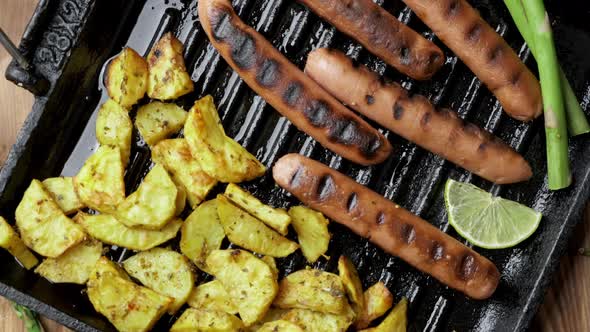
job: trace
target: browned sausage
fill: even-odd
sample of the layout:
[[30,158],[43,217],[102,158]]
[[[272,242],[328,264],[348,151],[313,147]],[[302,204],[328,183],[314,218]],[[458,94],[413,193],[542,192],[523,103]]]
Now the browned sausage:
[[482,129],[457,117],[456,113],[446,109],[438,110],[424,97],[417,95],[409,97],[407,91],[397,84],[385,82],[366,67],[355,65],[351,59],[339,51],[327,49],[317,49],[309,54],[305,69],[305,73],[338,99],[360,113],[407,139],[436,154],[490,181],[500,184],[513,183],[529,179],[533,175],[530,166],[523,157],[499,139]]
[[342,174],[318,162],[296,154],[290,154],[279,159],[273,168],[273,176],[277,184],[290,192],[305,204],[325,214],[333,220],[346,226],[359,235],[366,238],[387,252],[399,257],[421,271],[429,274],[450,287],[460,291],[475,299],[484,299],[490,297],[497,287],[499,280],[499,272],[493,263],[425,221],[375,192],[368,189]]
[[234,11],[229,0],[200,0],[198,4],[200,22],[213,45],[221,55],[251,88],[296,126],[317,140],[320,144],[347,159],[363,165],[377,164],[386,159],[391,152],[391,145],[387,139],[374,128],[344,106],[290,62],[261,35],[241,21]]
[[542,113],[542,104],[541,91],[539,82],[500,35],[485,22],[474,8],[466,0],[403,0],[416,14],[475,74],[495,95],[507,113],[516,119],[524,121],[532,120]]
[[333,25],[339,30],[356,40],[368,50],[401,72],[413,78],[423,80],[430,78],[443,64],[445,60],[443,52],[433,43],[429,41],[394,17],[371,0],[299,0],[318,15]]

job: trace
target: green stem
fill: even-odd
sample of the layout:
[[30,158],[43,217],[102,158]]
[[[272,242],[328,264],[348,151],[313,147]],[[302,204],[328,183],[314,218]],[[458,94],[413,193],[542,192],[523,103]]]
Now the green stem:
[[551,25],[542,0],[527,0],[521,2],[525,16],[528,20],[539,69],[543,100],[546,137],[547,159],[549,189],[556,190],[568,187],[571,183],[571,174],[568,155],[568,143],[566,117],[560,79],[560,73]]
[[37,314],[26,307],[20,305],[15,303],[11,303],[14,309],[16,314],[23,322],[25,326],[27,332],[43,332],[44,330],[38,318]]
[[[565,109],[567,116],[568,131],[570,136],[575,136],[590,132],[590,126],[584,113],[581,108],[573,89],[570,84],[560,65],[560,80],[563,97],[565,101]],[[521,0],[503,0],[509,11],[518,29],[526,42],[529,46],[535,58],[537,58],[537,50],[534,43],[530,25],[524,11]]]

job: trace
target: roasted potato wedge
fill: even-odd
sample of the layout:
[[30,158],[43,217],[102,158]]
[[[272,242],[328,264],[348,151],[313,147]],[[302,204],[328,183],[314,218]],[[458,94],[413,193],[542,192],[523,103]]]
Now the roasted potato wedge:
[[350,311],[344,314],[337,315],[325,313],[304,309],[292,309],[282,316],[282,319],[293,323],[300,327],[303,331],[312,332],[346,332],[354,319],[354,314],[350,308],[348,307]]
[[291,218],[285,210],[272,207],[264,204],[259,200],[248,192],[236,185],[237,184],[230,183],[226,188],[224,195],[230,199],[234,204],[251,214],[284,236],[288,233],[288,227],[291,222]]
[[181,231],[180,250],[187,257],[201,270],[211,274],[207,266],[206,261],[208,255],[212,251],[220,248],[225,235],[223,228],[220,223],[217,211],[217,200],[215,199],[203,203],[196,208],[186,220],[182,226]]
[[111,99],[109,99],[100,107],[96,122],[96,135],[98,142],[102,145],[115,146],[119,148],[121,155],[122,162],[125,167],[128,164],[130,155],[133,124],[129,116],[128,111],[116,102]]
[[251,332],[258,332],[261,327],[265,324],[269,322],[278,321],[276,320],[281,320],[281,317],[288,312],[288,311],[289,310],[272,307],[268,309],[268,310],[262,319],[261,319],[254,324],[248,327],[247,327],[246,331]]
[[171,328],[169,332],[239,332],[244,330],[244,324],[240,319],[233,315],[220,311],[205,310],[193,308],[189,308],[182,314]]
[[222,195],[218,195],[217,200],[219,218],[226,235],[231,242],[249,250],[253,251],[257,253],[274,257],[285,257],[297,250],[299,246],[294,242],[282,236],[257,219],[230,202],[228,198]]
[[263,256],[262,258],[261,256],[261,260],[268,264],[276,278],[278,279],[279,273],[279,271],[277,267],[275,258],[270,256]]
[[214,280],[200,285],[193,290],[187,301],[188,305],[192,307],[205,310],[220,311],[232,314],[238,314],[238,308],[233,302],[231,297],[219,280]]
[[101,256],[93,268],[91,273],[96,279],[104,275],[110,275],[119,277],[129,281],[131,281],[131,279],[122,267],[117,264],[113,262],[105,256]]
[[203,170],[211,176],[222,182],[235,183],[252,180],[263,175],[266,169],[255,157],[239,144],[232,139],[226,136],[216,109],[211,96],[206,96],[196,102],[190,111],[184,129],[184,134],[188,143],[192,153],[198,160]]
[[39,263],[38,259],[35,256],[27,247],[21,239],[16,232],[7,222],[3,217],[0,217],[0,248],[4,248],[12,255],[13,255],[20,264],[27,269],[31,269]]
[[91,215],[83,213],[78,213],[74,220],[81,225],[93,237],[105,243],[139,251],[143,251],[151,249],[175,237],[182,224],[182,219],[174,219],[168,223],[165,227],[157,231],[138,228],[131,228],[126,226],[117,220],[114,216],[105,214],[99,215]]
[[97,262],[100,258],[102,254],[102,243],[93,239],[87,239],[87,240],[69,249],[57,258],[46,258],[34,271],[53,283],[64,283],[85,284],[89,277]]
[[258,332],[303,332],[303,329],[302,329],[297,325],[291,322],[284,320],[275,320],[277,321],[273,321],[265,323],[259,330],[258,328]]
[[87,206],[102,213],[110,213],[116,211],[118,205],[123,202],[125,198],[124,169],[119,148],[108,146],[100,146],[94,154],[87,159],[84,165],[79,172],[74,178],[74,186],[80,200]]
[[311,269],[300,270],[290,274],[280,281],[278,295],[274,301],[273,305],[280,308],[289,309],[294,308],[307,309],[325,313],[341,314],[347,310],[349,306],[346,297],[345,290],[340,277],[334,274],[319,270]]
[[[123,203],[119,205],[115,214],[117,220],[129,227],[140,227],[144,229],[157,230],[161,229],[176,215],[177,209],[177,199],[184,208],[185,199],[184,192],[179,191],[166,170],[160,165],[155,165],[145,177],[143,181],[135,192],[128,196]],[[180,199],[177,198],[181,195]]]
[[123,262],[123,266],[129,275],[137,280],[145,286],[159,293],[173,298],[173,301],[168,310],[170,314],[175,314],[187,300],[193,289],[195,281],[195,277],[191,268],[190,262],[182,255],[172,250],[160,248],[155,248],[148,251],[141,252],[129,258]]
[[135,124],[144,141],[151,147],[160,141],[180,131],[184,126],[188,113],[183,109],[175,104],[158,102],[152,102],[140,107],[136,115]]
[[406,332],[407,328],[407,310],[408,302],[406,298],[402,298],[402,299],[392,310],[388,315],[378,326],[367,329],[361,331],[365,332]]
[[338,271],[347,295],[358,320],[358,318],[365,310],[365,303],[362,285],[362,283],[359,277],[357,269],[348,257],[344,256],[340,256],[338,262]]
[[237,307],[241,318],[246,326],[250,326],[263,317],[267,311],[276,295],[278,290],[277,282],[270,268],[266,263],[247,252],[242,250],[235,249],[233,250],[215,250],[207,257],[207,265],[214,275],[223,285]]
[[105,269],[104,265],[110,265],[103,258],[98,262],[99,267],[94,269],[91,273],[87,286],[87,293],[90,300],[96,310],[103,315],[114,325],[117,330],[124,332],[146,331],[150,330],[153,326],[166,311],[172,302],[171,298],[160,294],[148,288],[137,285],[128,279],[107,270],[116,271],[117,269],[114,263],[110,263],[111,267]]
[[393,296],[384,283],[380,281],[367,289],[364,293],[365,305],[365,309],[357,319],[355,326],[358,330],[368,327],[371,322],[385,314],[392,306],[393,302]]
[[144,58],[139,55],[136,51],[130,48],[124,48],[121,53],[111,60],[106,70],[105,80],[105,84],[109,97],[122,106],[127,109],[136,104],[145,94],[147,90],[148,76],[148,68],[147,63]]
[[190,206],[194,209],[201,203],[217,183],[217,180],[211,177],[201,169],[199,162],[192,155],[187,141],[183,138],[171,139],[164,140],[158,143],[151,149],[152,153],[152,160],[156,163],[163,165],[170,174],[177,186],[185,190]]
[[148,85],[147,92],[149,97],[155,99],[164,100],[175,99],[193,91],[195,86],[186,70],[185,63],[183,56],[183,46],[181,42],[170,33],[166,33],[155,45],[150,52],[147,59],[149,71]]
[[68,249],[83,241],[86,236],[82,228],[67,217],[45,189],[40,181],[33,180],[24,195],[15,212],[16,224],[20,232],[23,242],[31,249],[43,256],[50,257],[58,257]]
[[43,186],[66,215],[69,215],[85,207],[84,203],[81,202],[75,191],[73,179],[72,177],[58,177],[54,178],[48,178],[42,182]]
[[292,219],[292,224],[297,234],[299,243],[303,254],[309,263],[314,263],[318,260],[320,256],[324,255],[328,248],[331,236],[328,230],[328,220],[324,217],[322,213],[313,210],[303,206],[297,206],[289,209],[289,214]]

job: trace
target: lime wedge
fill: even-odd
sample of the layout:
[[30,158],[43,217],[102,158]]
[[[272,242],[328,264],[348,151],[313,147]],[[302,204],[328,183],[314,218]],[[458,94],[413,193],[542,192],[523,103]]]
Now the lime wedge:
[[489,193],[471,184],[455,181],[450,179],[446,182],[444,196],[450,223],[460,235],[476,246],[488,249],[500,249],[514,246],[526,239],[536,230],[541,221],[542,214],[519,203],[499,197],[494,197]]

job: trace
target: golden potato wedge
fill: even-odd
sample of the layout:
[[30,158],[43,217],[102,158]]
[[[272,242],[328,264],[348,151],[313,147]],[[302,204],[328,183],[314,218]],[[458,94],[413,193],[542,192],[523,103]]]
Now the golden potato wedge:
[[95,268],[91,273],[87,286],[87,293],[90,300],[96,311],[102,314],[114,325],[117,330],[125,332],[146,331],[150,330],[159,319],[167,310],[172,301],[172,298],[160,294],[148,288],[137,285],[127,278],[108,272],[100,271],[100,269],[104,269],[104,265],[112,265],[106,270],[116,271],[117,268],[114,263],[110,263],[102,259],[98,262],[99,268]]
[[233,250],[215,250],[207,257],[207,265],[217,279],[221,282],[223,286],[230,295],[234,303],[238,308],[239,314],[246,326],[250,326],[263,317],[267,311],[276,295],[278,290],[278,284],[269,266],[264,262],[246,251],[235,249]]
[[78,213],[74,219],[78,223],[83,226],[89,235],[105,243],[139,251],[143,251],[151,249],[175,237],[182,224],[182,219],[174,219],[159,231],[128,227],[117,220],[114,216],[105,214],[99,215],[91,215],[83,213]]
[[219,280],[214,280],[200,285],[193,290],[187,301],[188,305],[192,307],[205,310],[220,311],[232,314],[238,314],[238,308],[233,302],[229,294],[225,289]]
[[174,314],[186,302],[194,287],[195,279],[190,263],[184,256],[172,250],[160,248],[154,248],[148,251],[141,252],[129,258],[123,262],[123,266],[129,275],[136,279],[145,286],[159,293],[173,298],[173,301],[168,310],[169,314]]
[[190,205],[194,209],[201,203],[217,183],[217,180],[211,177],[201,169],[199,162],[192,155],[187,141],[183,138],[171,139],[164,140],[158,143],[151,149],[152,153],[152,160],[156,163],[163,165],[170,174],[176,185],[186,191],[188,200]]
[[148,145],[152,146],[178,132],[183,128],[188,114],[185,110],[173,103],[152,102],[140,107],[136,115],[135,124],[141,136]]
[[192,261],[199,269],[210,274],[211,273],[207,266],[206,261],[208,255],[212,251],[220,248],[225,235],[223,228],[220,223],[217,211],[217,200],[215,199],[203,203],[195,209],[182,225],[181,232],[180,248],[182,253]]
[[297,325],[291,322],[284,320],[275,320],[277,321],[273,321],[265,323],[259,330],[258,328],[258,332],[303,332],[303,329],[302,329]]
[[407,310],[408,302],[406,298],[402,298],[402,299],[392,310],[388,315],[378,326],[371,328],[363,330],[361,331],[368,332],[406,332],[407,328]]
[[365,303],[362,285],[362,283],[359,277],[357,269],[349,258],[345,256],[340,256],[338,262],[338,271],[347,295],[357,318],[365,311]]
[[136,104],[145,94],[147,90],[148,76],[148,68],[147,63],[144,58],[139,55],[136,51],[130,48],[124,48],[121,53],[111,60],[106,70],[105,79],[105,84],[109,97],[122,106],[127,109]]
[[216,109],[211,96],[206,96],[196,102],[190,111],[184,129],[184,134],[192,153],[198,160],[203,170],[211,176],[222,182],[235,183],[252,180],[263,175],[267,169],[255,157],[239,144],[232,139],[226,136]]
[[268,264],[276,279],[277,278],[278,279],[279,274],[279,270],[277,267],[275,258],[270,256],[265,256],[261,257],[261,260]]
[[20,238],[16,232],[7,222],[4,218],[0,216],[0,248],[6,249],[10,254],[14,256],[19,263],[26,269],[30,269],[37,265],[39,262],[35,255],[31,252]]
[[291,222],[291,218],[285,209],[274,208],[264,204],[259,200],[248,192],[236,185],[237,184],[230,183],[226,188],[224,195],[230,199],[234,204],[251,214],[284,236],[288,233],[288,227]]
[[164,100],[175,99],[193,91],[194,85],[186,70],[185,63],[183,56],[183,46],[181,42],[170,33],[167,33],[156,43],[150,52],[147,59],[149,71],[148,86],[147,92],[149,97],[155,99]]
[[110,275],[119,277],[129,281],[131,281],[131,279],[122,267],[117,264],[113,262],[105,256],[101,256],[93,268],[91,274],[95,279],[105,275]]
[[349,306],[346,297],[345,290],[340,277],[334,274],[319,270],[311,269],[295,271],[282,279],[279,285],[279,291],[277,296],[273,303],[274,306],[285,309],[296,308],[313,310],[325,313],[342,314]]
[[350,308],[348,307],[350,311],[344,314],[337,315],[325,313],[304,309],[292,309],[282,316],[281,320],[285,320],[295,324],[300,327],[303,331],[310,332],[346,332],[354,320],[354,314]]
[[100,146],[94,154],[87,159],[84,165],[79,172],[74,178],[74,187],[79,198],[86,206],[102,213],[111,213],[116,211],[118,205],[123,202],[125,198],[124,169],[119,148],[108,146]]
[[357,319],[355,326],[358,330],[368,327],[371,322],[384,314],[392,307],[393,301],[393,296],[384,283],[380,281],[370,287],[364,292],[365,306],[364,310]]
[[34,271],[53,283],[64,283],[85,284],[89,277],[97,262],[100,258],[102,254],[102,243],[93,239],[88,239],[83,242],[69,249],[57,258],[46,258]]
[[114,215],[120,222],[129,227],[140,227],[144,229],[157,230],[161,229],[175,216],[177,211],[176,207],[178,195],[182,195],[184,193],[179,191],[166,170],[160,165],[155,165],[145,177],[143,181],[135,192],[128,196],[118,207]]
[[297,250],[299,246],[294,242],[282,236],[257,219],[230,202],[228,198],[222,195],[217,195],[218,212],[221,224],[229,240],[233,243],[257,253],[274,257],[285,257]]
[[43,256],[50,257],[58,257],[68,249],[83,241],[86,236],[83,229],[66,216],[57,204],[53,200],[40,181],[33,180],[24,195],[15,212],[16,224],[20,232],[22,240],[29,248]]
[[171,328],[169,332],[239,332],[244,330],[244,324],[240,319],[233,315],[220,311],[205,310],[193,308],[190,308],[185,310],[180,317]]
[[318,260],[320,256],[324,255],[328,248],[331,236],[328,230],[328,220],[319,212],[303,206],[297,206],[289,209],[289,214],[292,219],[292,224],[297,234],[299,243],[303,254],[309,263],[314,263]]
[[42,183],[45,189],[66,215],[69,215],[85,207],[84,203],[81,202],[75,191],[73,179],[72,177],[57,177],[55,178],[49,178],[43,181]]
[[125,167],[128,164],[130,155],[133,125],[127,110],[111,99],[109,99],[100,107],[96,122],[96,137],[98,142],[102,145],[115,146],[119,148],[120,150],[122,162]]

